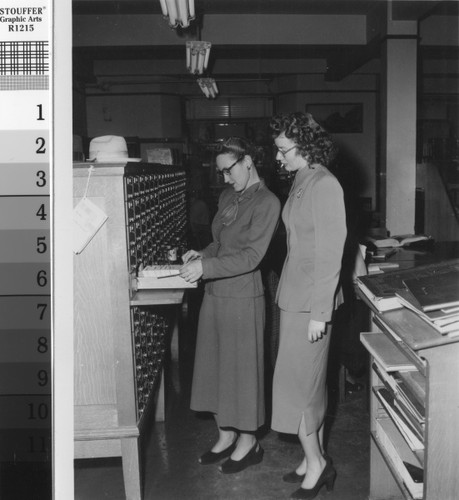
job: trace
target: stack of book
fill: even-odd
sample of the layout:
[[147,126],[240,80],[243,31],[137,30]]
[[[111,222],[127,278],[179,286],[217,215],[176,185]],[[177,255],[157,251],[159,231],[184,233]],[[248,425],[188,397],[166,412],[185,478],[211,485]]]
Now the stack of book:
[[[450,302],[446,302],[440,305],[441,301],[436,301],[424,307],[418,299],[419,295],[412,292],[411,280],[406,280],[406,289],[397,290],[396,295],[401,304],[405,307],[415,312],[417,315],[428,323],[441,334],[445,334],[459,331],[459,289],[458,291],[457,300]],[[454,278],[457,282],[459,288],[459,273],[454,273]],[[425,295],[420,298],[427,298]],[[438,304],[433,307],[433,303]]]
[[425,410],[420,406],[414,405],[412,400],[404,393],[400,392],[390,392],[385,386],[375,390],[375,392],[382,405],[390,416],[405,439],[411,450],[415,453],[424,449],[423,441],[424,437],[425,421],[424,412],[420,413],[419,409]]
[[[448,300],[455,297],[459,306],[459,295],[458,291],[459,285],[459,259],[452,259],[437,263],[418,266],[413,268],[390,271],[379,274],[360,276],[356,279],[357,286],[376,309],[381,312],[409,306],[401,300],[407,300],[404,291],[408,290],[408,286],[412,287],[411,293],[415,295],[415,281],[418,285],[417,290],[427,297],[418,296],[417,298],[432,300],[435,295],[435,301],[439,296],[443,302],[438,301],[435,306],[429,305],[435,307],[439,306],[439,309],[446,304],[455,303],[453,298],[450,303],[443,300],[447,294]],[[425,279],[429,281],[431,288],[425,288],[426,284],[419,280]],[[450,305],[445,309],[450,309],[455,306]],[[426,312],[421,307],[420,311]]]

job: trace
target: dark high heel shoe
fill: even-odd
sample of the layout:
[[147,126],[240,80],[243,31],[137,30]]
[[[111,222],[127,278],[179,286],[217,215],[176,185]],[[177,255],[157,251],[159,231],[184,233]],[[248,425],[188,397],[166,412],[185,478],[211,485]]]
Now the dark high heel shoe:
[[354,383],[347,380],[345,382],[345,389],[346,393],[352,394],[358,392],[359,392],[364,388],[363,384],[362,384],[358,382],[354,382]]
[[[299,474],[294,470],[284,475],[282,479],[285,482],[291,483],[295,483],[302,482],[305,476],[305,474]],[[323,456],[327,463],[331,465],[332,464],[332,460],[330,456],[326,453],[324,453]]]
[[216,453],[210,450],[204,453],[198,460],[201,465],[208,465],[213,464],[231,455],[236,447],[237,438],[230,446],[220,452]]
[[314,487],[309,489],[300,488],[293,493],[290,498],[307,500],[311,500],[315,498],[324,484],[326,487],[327,491],[332,491],[336,477],[336,471],[328,460],[325,467],[317,481]]
[[294,470],[284,475],[282,479],[285,482],[291,483],[295,483],[302,482],[305,476],[305,474],[299,474]]
[[226,474],[230,474],[239,472],[243,470],[252,465],[256,465],[262,461],[264,451],[257,441],[251,449],[241,460],[235,461],[230,458],[222,464],[219,468],[220,472]]

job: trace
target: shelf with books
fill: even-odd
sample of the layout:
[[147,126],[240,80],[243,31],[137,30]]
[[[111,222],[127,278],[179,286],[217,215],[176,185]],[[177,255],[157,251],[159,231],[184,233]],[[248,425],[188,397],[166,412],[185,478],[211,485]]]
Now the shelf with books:
[[[375,393],[383,404],[383,406],[390,414],[392,410],[388,408],[388,404],[392,408],[394,414],[402,413],[402,420],[408,419],[408,423],[409,427],[413,427],[412,431],[415,435],[416,439],[423,440],[425,432],[425,400],[421,400],[418,395],[407,386],[402,377],[405,372],[386,373],[377,363],[373,363],[372,368],[382,383],[382,385],[372,387]],[[415,450],[425,449],[423,443],[417,443],[415,439],[415,444],[411,449]],[[386,393],[380,390],[385,387]],[[423,384],[426,384],[424,379]]]
[[[456,473],[456,465],[459,459],[459,368],[459,340],[440,335],[429,325],[410,310],[404,308],[382,313],[373,311],[373,333],[361,333],[362,341],[369,353],[371,362],[370,381],[370,427],[371,433],[370,500],[402,499],[454,500],[459,490],[459,479]],[[424,331],[417,337],[419,330]]]

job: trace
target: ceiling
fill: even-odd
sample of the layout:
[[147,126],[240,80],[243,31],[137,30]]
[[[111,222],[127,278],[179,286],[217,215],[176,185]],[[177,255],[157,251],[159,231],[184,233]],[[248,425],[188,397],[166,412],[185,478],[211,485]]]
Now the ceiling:
[[[253,68],[259,68],[261,60],[271,60],[322,59],[327,61],[325,79],[331,81],[338,81],[369,61],[380,58],[380,37],[365,44],[348,46],[341,44],[300,45],[295,44],[245,45],[243,49],[243,58],[253,60]],[[205,23],[205,16],[216,14],[269,14],[282,16],[290,14],[315,15],[348,15],[369,16],[383,4],[387,5],[387,0],[195,0],[196,10],[199,19]],[[184,67],[183,45],[132,44],[117,46],[79,46],[74,48],[74,67],[79,79],[87,82],[94,81],[94,75],[91,69],[97,60],[175,60],[180,63],[180,68]],[[160,0],[72,0],[73,14],[83,20],[84,16],[143,15],[161,15]],[[432,15],[450,16],[459,19],[459,1],[394,0],[392,4],[392,20],[397,21],[420,21]],[[459,49],[457,45],[433,46],[423,45],[421,57],[455,62],[459,61]],[[231,44],[212,46],[212,60],[233,60],[241,57],[241,49]],[[259,77],[273,77],[273,74],[258,74]],[[183,74],[175,74],[178,78],[186,76],[185,69]],[[240,78],[250,75],[241,73]],[[175,31],[181,36],[180,29]],[[229,75],[219,74],[224,77]]]
[[[210,14],[245,14],[252,13],[285,14],[365,14],[374,8],[375,4],[386,0],[195,0],[195,11]],[[161,13],[159,0],[73,0],[73,14],[130,14]],[[413,20],[419,18],[434,8],[439,11],[458,14],[458,1],[443,2],[424,0],[395,0],[394,5],[394,20]]]

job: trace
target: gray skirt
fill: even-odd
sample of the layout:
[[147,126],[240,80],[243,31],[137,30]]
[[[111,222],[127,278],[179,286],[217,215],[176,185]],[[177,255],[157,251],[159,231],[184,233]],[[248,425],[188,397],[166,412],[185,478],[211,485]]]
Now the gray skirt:
[[297,434],[301,420],[304,414],[307,435],[318,431],[324,421],[327,403],[326,381],[328,356],[331,332],[331,327],[328,323],[326,333],[318,342],[310,343],[307,335],[310,313],[300,312],[292,312],[281,310],[280,323],[280,340],[273,380],[273,394],[272,429],[279,432]]
[[264,366],[263,337],[265,317],[265,306],[264,297],[238,298],[218,297],[205,293],[200,313],[198,329],[191,398],[191,410],[216,413],[218,425],[222,427],[231,427],[244,431],[256,431],[265,421],[264,382]]

